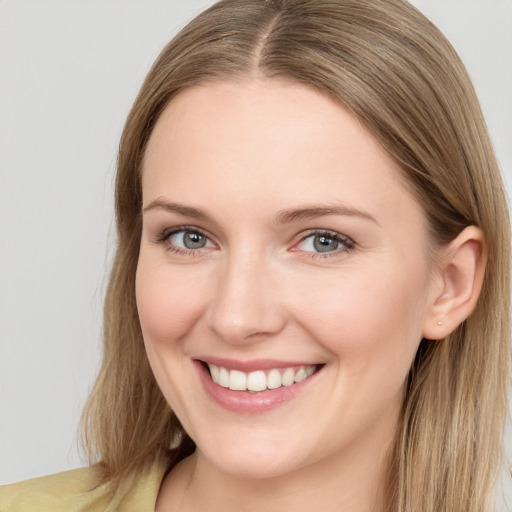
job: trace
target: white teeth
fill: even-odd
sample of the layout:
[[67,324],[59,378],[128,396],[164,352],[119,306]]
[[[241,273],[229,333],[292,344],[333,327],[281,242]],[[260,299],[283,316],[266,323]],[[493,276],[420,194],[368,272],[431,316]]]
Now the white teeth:
[[303,380],[307,377],[306,370],[302,368],[295,374],[295,376],[294,381],[297,383]]
[[247,381],[247,388],[251,391],[264,391],[267,387],[267,379],[265,373],[262,371],[256,371],[248,374]]
[[229,388],[233,390],[242,391],[247,390],[247,375],[243,372],[236,370],[231,370],[229,376]]
[[215,365],[211,364],[209,366],[212,378],[214,381],[215,382],[219,382],[219,367]]
[[295,373],[293,369],[291,368],[287,368],[283,374],[282,377],[282,385],[285,386],[289,386],[293,384],[295,379]]
[[229,383],[230,377],[228,370],[220,366],[219,370],[218,383],[220,386],[228,388],[229,387]]
[[238,370],[231,370],[212,364],[208,364],[212,380],[221,386],[236,391],[243,391],[247,390],[255,392],[262,391],[266,389],[276,389],[282,386],[290,386],[303,380],[311,376],[316,369],[315,365],[304,366],[297,369],[293,368],[287,368],[283,370],[272,369],[267,373],[261,370],[246,373]]
[[275,389],[281,387],[282,383],[281,375],[278,369],[272,369],[269,373],[267,377],[267,387],[270,389]]

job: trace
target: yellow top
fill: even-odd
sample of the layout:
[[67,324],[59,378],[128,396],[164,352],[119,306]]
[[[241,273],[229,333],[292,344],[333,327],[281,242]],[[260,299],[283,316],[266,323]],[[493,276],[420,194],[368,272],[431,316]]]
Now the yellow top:
[[109,496],[107,485],[99,485],[98,475],[93,467],[82,468],[28,480],[13,484],[0,487],[0,512],[154,512],[156,500],[160,485],[167,467],[161,462],[156,462],[147,472],[140,475],[126,487],[126,491],[117,493],[114,497]]

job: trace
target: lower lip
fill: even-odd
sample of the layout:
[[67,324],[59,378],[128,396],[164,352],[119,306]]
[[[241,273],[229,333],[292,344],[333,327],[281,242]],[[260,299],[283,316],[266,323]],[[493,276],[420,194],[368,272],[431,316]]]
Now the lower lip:
[[221,386],[213,382],[209,373],[204,364],[198,361],[194,361],[202,383],[208,395],[220,406],[229,411],[247,414],[255,414],[267,412],[277,408],[283,404],[290,401],[300,393],[313,381],[320,370],[316,372],[311,376],[298,383],[288,386],[282,386],[276,389],[269,389],[260,392],[236,391]]

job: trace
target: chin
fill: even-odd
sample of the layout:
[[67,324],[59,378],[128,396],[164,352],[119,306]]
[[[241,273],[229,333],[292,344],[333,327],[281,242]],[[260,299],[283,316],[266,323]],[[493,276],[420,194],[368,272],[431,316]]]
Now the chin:
[[220,471],[233,477],[244,479],[261,479],[281,477],[304,466],[305,462],[299,455],[302,451],[300,446],[294,447],[289,444],[283,447],[283,443],[276,440],[272,442],[267,433],[267,438],[259,441],[253,438],[239,439],[225,438],[221,441],[210,440],[204,444],[205,450],[201,450],[201,444],[197,445],[198,452]]

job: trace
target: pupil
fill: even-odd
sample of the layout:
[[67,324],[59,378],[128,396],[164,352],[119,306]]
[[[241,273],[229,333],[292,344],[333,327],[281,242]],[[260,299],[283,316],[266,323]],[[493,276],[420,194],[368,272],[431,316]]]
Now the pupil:
[[204,236],[198,233],[192,233],[187,233],[184,235],[183,242],[186,248],[191,249],[195,249],[204,247],[206,240]]
[[315,249],[319,252],[327,252],[332,251],[337,249],[338,245],[338,241],[333,238],[329,236],[321,235],[317,235],[314,240],[314,245]]

